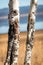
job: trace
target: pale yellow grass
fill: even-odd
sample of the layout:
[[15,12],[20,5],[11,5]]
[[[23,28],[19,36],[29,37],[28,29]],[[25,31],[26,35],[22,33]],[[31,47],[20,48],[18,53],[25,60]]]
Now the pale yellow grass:
[[[34,41],[34,45],[32,51],[32,65],[43,65],[43,31],[41,30],[42,31],[37,31],[35,32]],[[4,62],[6,58],[7,49],[8,43],[8,35],[6,34],[2,34],[4,35],[0,35],[0,65],[4,65]],[[23,65],[24,64],[24,60],[26,47],[26,32],[22,32],[21,34],[20,32],[20,43],[19,54],[18,61],[18,65]]]

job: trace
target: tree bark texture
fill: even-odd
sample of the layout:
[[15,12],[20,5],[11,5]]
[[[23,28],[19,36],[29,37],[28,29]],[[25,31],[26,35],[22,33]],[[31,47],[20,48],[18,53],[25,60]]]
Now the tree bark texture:
[[31,63],[32,51],[34,39],[34,31],[35,31],[34,27],[36,16],[37,3],[37,0],[31,0],[31,1],[30,5],[31,3],[30,7],[30,11],[28,17],[27,30],[27,38],[26,47],[26,51],[25,58],[24,65],[31,65]]
[[6,60],[4,65],[16,65],[18,60],[18,56],[19,48],[19,32],[20,34],[19,27],[19,1],[17,0],[9,0],[9,14],[8,15],[9,25],[8,38],[8,48],[7,52],[8,50]]

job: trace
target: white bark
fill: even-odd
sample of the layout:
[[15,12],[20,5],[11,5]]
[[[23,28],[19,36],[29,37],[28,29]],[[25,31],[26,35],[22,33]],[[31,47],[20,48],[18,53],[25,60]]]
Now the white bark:
[[26,51],[25,60],[24,64],[27,65],[31,65],[31,58],[32,54],[31,56],[32,52],[33,45],[34,37],[34,25],[36,17],[36,13],[37,5],[37,0],[31,0],[30,10],[28,18],[27,31],[27,38],[26,47]]
[[7,57],[5,63],[5,65],[16,65],[18,60],[18,56],[19,48],[19,32],[20,34],[19,29],[19,1],[17,0],[9,0],[9,13],[8,18],[9,22],[9,26],[8,39],[8,48]]

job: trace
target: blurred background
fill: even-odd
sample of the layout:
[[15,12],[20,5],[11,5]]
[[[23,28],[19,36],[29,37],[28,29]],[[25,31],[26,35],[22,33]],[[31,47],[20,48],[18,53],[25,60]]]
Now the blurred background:
[[[34,44],[32,51],[32,65],[43,65],[43,0],[38,0],[37,12],[36,16],[35,27],[36,32],[35,30],[34,41],[33,45]],[[9,13],[8,4],[9,0],[0,0],[0,65],[4,65],[4,63],[6,59],[7,52],[8,44],[8,33],[7,35],[9,27],[8,14]],[[20,7],[20,33],[21,31],[20,36],[20,44],[19,51],[19,55],[18,59],[19,57],[18,61],[18,65],[24,65],[24,61],[26,48],[26,42],[27,34],[26,30],[27,32],[27,27],[28,15],[30,7],[30,1],[32,0],[19,0],[20,4],[19,9]],[[22,62],[21,63],[21,61],[22,61]]]
[[[8,8],[8,4],[9,0],[0,0],[0,34],[3,34],[8,33],[9,24],[8,23],[8,17],[7,19],[8,15],[8,11],[9,12]],[[20,17],[20,31],[22,32],[27,31],[27,27],[28,15],[27,14],[29,13],[30,3],[31,0],[19,0],[20,4],[19,9],[20,7],[20,15],[23,15],[21,16]],[[43,0],[38,0],[38,4],[36,17],[35,28],[35,30],[43,30]],[[23,16],[24,15],[26,16]]]

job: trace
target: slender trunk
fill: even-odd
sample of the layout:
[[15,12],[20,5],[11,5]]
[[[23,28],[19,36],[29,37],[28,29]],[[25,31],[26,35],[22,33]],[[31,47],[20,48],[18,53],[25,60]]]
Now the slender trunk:
[[18,0],[9,0],[9,15],[8,13],[9,26],[8,39],[8,50],[6,59],[5,64],[6,65],[16,65],[17,63],[18,57],[19,45],[19,32],[20,34],[19,29],[19,4]]
[[28,19],[27,30],[27,37],[26,48],[26,52],[24,65],[31,65],[31,58],[32,54],[31,56],[32,52],[33,45],[34,37],[34,26],[36,15],[37,4],[37,0],[31,0],[30,12],[29,13]]

